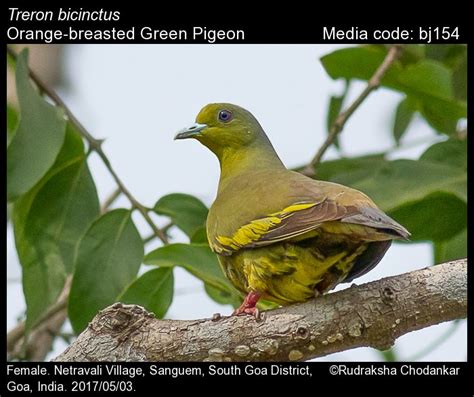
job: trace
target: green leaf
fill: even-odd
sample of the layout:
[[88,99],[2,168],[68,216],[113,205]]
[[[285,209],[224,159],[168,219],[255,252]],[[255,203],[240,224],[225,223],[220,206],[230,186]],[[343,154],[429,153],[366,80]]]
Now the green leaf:
[[465,59],[467,52],[467,47],[462,44],[437,44],[435,45],[426,45],[425,50],[426,58],[427,58],[441,62],[447,66],[447,67],[452,68],[457,65],[459,61]]
[[466,227],[467,195],[467,142],[452,139],[437,143],[428,148],[419,160],[401,160],[389,161],[384,159],[383,155],[367,156],[351,159],[347,158],[320,163],[316,178],[342,184],[359,190],[367,194],[385,211],[406,227],[412,234],[412,241],[425,240],[439,241],[448,239]]
[[376,154],[351,158],[342,158],[335,160],[324,161],[317,166],[317,179],[329,181],[334,181],[342,175],[349,174],[353,175],[360,174],[364,176],[371,173],[374,169],[379,167],[385,163],[383,152],[382,154]]
[[149,311],[153,312],[157,318],[163,318],[172,302],[173,298],[174,284],[173,270],[170,268],[159,268],[148,271],[138,278],[129,286],[118,300],[124,303],[133,304],[137,304],[142,306]]
[[135,278],[143,258],[143,242],[131,218],[131,211],[123,209],[116,209],[105,214],[95,221],[83,237],[79,244],[75,270],[70,293],[68,311],[70,320],[74,330],[77,333],[81,332],[98,311],[113,303],[124,290]]
[[153,209],[157,214],[169,216],[173,222],[177,226],[190,237],[201,227],[205,225],[208,211],[207,207],[197,198],[188,194],[174,193],[165,196],[159,199]]
[[[205,283],[205,291],[209,297],[219,304],[230,305],[237,309],[241,305],[243,298],[236,290],[230,292],[226,290],[215,288],[210,285]],[[273,302],[262,299],[260,299],[257,304],[257,307],[261,310],[270,310],[279,307],[279,305]]]
[[[317,179],[323,179],[342,184],[359,190],[371,197],[379,207],[402,224],[412,233],[412,240],[442,240],[450,237],[461,230],[466,225],[467,177],[466,170],[450,163],[435,162],[434,158],[445,151],[441,150],[441,146],[437,146],[428,150],[426,157],[420,160],[401,160],[389,161],[379,158],[349,159],[345,159],[322,163],[318,171]],[[463,156],[458,154],[458,161],[462,161]]]
[[410,100],[406,97],[399,103],[396,110],[394,122],[393,127],[393,136],[398,146],[401,139],[411,122],[413,118],[415,111],[412,104]]
[[425,60],[407,67],[399,74],[398,81],[399,89],[416,98],[419,102],[420,112],[429,124],[436,130],[443,133],[451,134],[455,131],[458,120],[463,117],[466,117],[466,111],[465,104],[454,99],[452,73],[450,69],[439,62],[430,60]]
[[453,99],[436,98],[437,97],[418,94],[420,112],[431,126],[438,131],[450,134],[455,131],[458,120],[467,117],[467,107],[466,102]]
[[7,103],[7,147],[8,147],[16,131],[16,130],[18,123],[18,113],[16,109],[11,105]]
[[425,197],[421,200],[406,203],[394,210],[390,212],[390,215],[406,227],[412,234],[410,239],[413,241],[439,241],[452,238],[467,226],[467,204],[462,200],[451,194],[442,192],[437,192]]
[[[321,58],[322,65],[331,78],[335,79],[339,78],[352,79],[369,80],[385,58],[388,50],[383,46],[360,46],[341,49],[326,55]],[[382,81],[383,85],[391,84],[392,85],[396,84],[398,76],[402,69],[401,63],[396,60],[387,71]]]
[[439,62],[430,60],[424,60],[415,64],[409,65],[400,72],[398,78],[398,83],[415,91],[418,93],[423,93],[427,95],[442,98],[451,98],[453,97],[451,70]]
[[434,258],[435,264],[437,264],[467,257],[467,228],[466,228],[450,239],[445,241],[439,242],[434,243]]
[[[8,52],[7,53],[7,68],[9,68],[13,70],[14,71],[16,65],[16,61],[14,57]],[[11,45],[11,46],[14,50],[16,46],[15,45]]]
[[427,58],[441,62],[444,62],[452,46],[451,44],[439,44],[435,45],[427,45],[425,46],[425,50],[426,58]]
[[208,241],[206,228],[207,227],[203,226],[198,229],[195,232],[191,237],[190,240],[191,243],[204,244],[208,244]]
[[438,132],[450,135],[455,134],[459,118],[464,116],[457,117],[455,114],[450,113],[449,108],[443,108],[441,104],[439,107],[436,103],[435,105],[424,103],[420,103],[420,113],[431,127]]
[[64,141],[66,122],[62,109],[57,108],[48,103],[36,92],[29,79],[27,61],[27,50],[23,50],[18,57],[16,68],[16,84],[20,110],[20,119],[17,130],[7,150],[7,199],[11,201],[16,199],[21,195],[29,191],[46,173],[52,167]]
[[455,97],[460,100],[465,101],[467,100],[467,54],[465,54],[463,58],[452,68],[453,76],[453,88]]
[[400,81],[405,87],[405,91],[412,91],[416,93],[417,97],[420,101],[420,112],[429,124],[436,130],[442,133],[451,134],[455,132],[458,120],[466,116],[467,109],[464,101],[459,101],[454,98],[454,88],[453,75],[450,69],[439,62],[426,60],[408,68],[400,74]]
[[35,193],[34,200],[30,208],[25,226],[25,235],[21,236],[26,239],[25,243],[29,244],[31,249],[35,245],[42,245],[42,252],[50,257],[58,255],[56,259],[61,260],[67,273],[72,273],[74,268],[74,259],[77,242],[100,212],[96,189],[85,159],[80,159],[50,177],[40,190]]
[[260,299],[257,304],[257,307],[261,310],[271,310],[279,307],[279,305],[271,301]]
[[450,139],[446,141],[437,143],[431,146],[421,155],[420,160],[435,162],[445,164],[451,166],[458,167],[466,171],[467,171],[467,140]]
[[404,66],[418,62],[425,58],[425,45],[415,44],[413,45],[404,45],[399,61]]
[[13,209],[13,203],[7,203],[7,225],[10,220],[12,215]]
[[[419,99],[428,100],[434,97],[440,99],[452,99],[452,79],[450,69],[439,62],[430,60],[422,60],[403,67],[399,61],[394,62],[388,70],[381,82],[383,86],[414,95]],[[382,46],[362,46],[337,50],[322,57],[321,61],[327,73],[333,78],[358,79],[368,81],[383,61],[387,53],[387,49]],[[465,104],[457,104],[466,112]]]
[[99,203],[95,186],[87,166],[83,143],[79,135],[69,128],[61,152],[55,164],[33,189],[18,199],[14,204],[13,223],[16,246],[23,273],[23,289],[27,306],[27,330],[31,327],[51,304],[55,302],[64,285],[66,274],[72,272],[78,241],[99,213]]
[[239,295],[234,293],[229,292],[227,289],[216,288],[209,284],[205,283],[204,285],[205,291],[209,297],[219,304],[226,305],[230,305],[235,308],[239,307],[241,303],[241,299]]
[[[467,105],[465,101],[460,101],[454,98],[452,71],[440,62],[428,59],[414,63],[410,63],[403,67],[401,62],[397,61],[390,67],[381,82],[383,86],[403,92],[418,102],[422,114],[431,126],[440,132],[451,134],[458,120],[467,116]],[[342,78],[349,79],[353,78],[368,81],[383,61],[387,53],[387,49],[383,46],[362,46],[337,50],[321,58],[321,62],[328,73],[333,79]]]
[[177,243],[167,245],[154,250],[145,256],[144,263],[147,264],[165,267],[181,266],[192,274],[206,283],[216,288],[227,290],[232,292],[234,289],[223,273],[218,262],[217,256],[213,253],[207,244],[189,244]]
[[391,211],[407,202],[417,201],[435,192],[441,191],[453,194],[462,200],[467,201],[467,175],[465,171],[459,168],[429,161],[413,160],[395,160],[381,162],[377,168],[369,170],[365,174],[349,173],[339,175],[331,180],[360,190],[367,194],[385,211]]
[[452,85],[455,97],[465,102],[467,98],[467,48],[465,45],[453,44],[439,44],[437,45],[426,45],[426,57],[442,63],[451,70],[452,76]]
[[[329,133],[331,129],[331,127],[334,122],[334,121],[339,114],[343,103],[344,97],[340,96],[331,96],[328,108],[327,121],[327,132]],[[334,144],[336,148],[340,149],[340,146],[338,137],[336,135],[336,139],[334,140]]]
[[[206,283],[204,285],[205,291],[209,297],[219,304],[226,305],[230,305],[234,308],[237,308],[241,305],[243,298],[236,290],[229,292],[228,290],[216,288]],[[261,299],[260,299],[256,306],[261,310],[270,310],[279,307],[279,305],[273,302]]]
[[[326,123],[327,133],[329,133],[334,122],[337,117],[341,111],[343,103],[348,92],[350,84],[350,80],[346,80],[343,94],[339,96],[331,96],[328,108],[327,118]],[[334,139],[334,144],[337,149],[340,149],[340,146],[338,137],[337,135],[335,141]]]
[[61,259],[65,269],[69,273],[73,271],[74,253],[77,242],[93,221],[99,214],[99,202],[95,186],[86,162],[86,158],[83,141],[72,125],[68,124],[65,141],[54,165],[33,189],[15,202],[15,232],[17,244],[17,248],[21,251],[18,246],[22,238],[28,239],[25,243],[27,248],[32,248],[36,244],[50,244],[60,251],[57,254]]
[[377,350],[377,354],[378,353],[381,355],[385,362],[396,362],[398,361],[397,356],[398,356],[394,347],[384,351]]

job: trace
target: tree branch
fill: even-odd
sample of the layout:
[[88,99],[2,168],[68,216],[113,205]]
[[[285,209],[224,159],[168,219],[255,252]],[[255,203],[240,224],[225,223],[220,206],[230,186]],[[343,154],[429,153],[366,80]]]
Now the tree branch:
[[[174,226],[174,222],[172,221],[169,222],[160,228],[167,237],[169,237],[168,232],[170,228]],[[156,235],[152,234],[144,238],[143,239],[144,244],[147,244],[152,241],[156,238]]]
[[118,303],[103,310],[96,316],[85,331],[55,361],[288,361],[300,361],[358,347],[369,346],[384,350],[388,349],[398,337],[412,331],[443,322],[466,317],[467,311],[467,258],[439,265],[349,288],[323,296],[307,302],[265,312],[262,320],[258,322],[251,316],[218,317],[191,321],[159,320],[139,306]]
[[63,290],[59,296],[57,301],[51,306],[35,324],[28,337],[25,346],[25,322],[21,321],[12,329],[7,333],[7,356],[9,360],[16,358],[24,359],[27,358],[31,361],[43,361],[49,351],[50,351],[55,338],[60,331],[67,318],[67,306],[71,285],[72,278],[70,275],[66,280]]
[[104,201],[104,202],[101,207],[101,214],[102,214],[106,213],[112,204],[119,198],[122,193],[121,189],[118,186]]
[[34,330],[29,337],[24,357],[29,361],[37,362],[40,361],[44,361],[48,353],[52,350],[54,342],[59,334],[67,318],[67,311],[65,307],[64,309],[56,313],[40,326],[34,329]]
[[350,106],[339,114],[334,121],[327,137],[313,158],[303,170],[302,173],[307,176],[314,177],[316,172],[315,169],[322,159],[322,158],[327,150],[334,142],[337,136],[343,129],[348,120],[369,95],[372,91],[376,90],[380,85],[383,77],[392,64],[399,58],[402,49],[402,45],[393,45],[388,51],[386,56],[381,64],[370,78],[366,87]]

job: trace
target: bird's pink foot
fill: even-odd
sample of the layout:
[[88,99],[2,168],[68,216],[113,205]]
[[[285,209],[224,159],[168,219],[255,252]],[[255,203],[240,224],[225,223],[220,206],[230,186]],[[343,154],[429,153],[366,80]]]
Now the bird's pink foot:
[[247,314],[249,314],[253,316],[257,319],[261,318],[260,317],[260,313],[256,305],[260,297],[260,293],[259,293],[255,291],[252,291],[248,293],[240,307],[234,311],[232,315]]

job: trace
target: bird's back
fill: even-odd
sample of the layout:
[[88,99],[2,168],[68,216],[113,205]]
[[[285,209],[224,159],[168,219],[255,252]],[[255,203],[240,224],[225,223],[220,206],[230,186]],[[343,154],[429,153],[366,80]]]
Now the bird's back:
[[[409,235],[404,228],[383,213],[370,198],[361,192],[339,184],[311,179],[298,173],[285,169],[265,169],[238,175],[226,181],[225,185],[220,187],[216,199],[209,210],[207,229],[209,238],[231,235],[244,225],[300,203],[333,203],[332,208],[337,208],[342,219],[347,218],[342,227],[347,227],[352,215],[353,223],[384,230],[393,236],[397,234],[404,239]],[[317,212],[318,208],[313,208],[297,214],[307,222],[311,222],[312,212]]]

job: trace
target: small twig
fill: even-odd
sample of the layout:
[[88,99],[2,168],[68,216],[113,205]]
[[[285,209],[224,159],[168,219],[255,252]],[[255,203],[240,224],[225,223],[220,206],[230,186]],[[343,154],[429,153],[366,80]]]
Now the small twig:
[[[171,221],[159,229],[168,236],[168,230],[175,224]],[[156,236],[155,234],[151,234],[143,239],[143,243],[146,244],[152,241],[156,238]]]
[[117,187],[105,200],[101,208],[101,213],[104,214],[122,193],[121,189]]
[[[63,108],[69,120],[75,125],[79,132],[87,141],[91,150],[97,153],[101,159],[121,191],[129,200],[133,208],[137,209],[140,212],[155,234],[163,243],[167,244],[168,242],[167,236],[155,225],[148,213],[148,209],[135,198],[126,187],[113,168],[108,158],[102,150],[102,146],[103,140],[97,139],[93,137],[74,115],[62,99],[49,87],[29,68],[30,77],[44,94],[45,94],[59,106]],[[7,46],[7,51],[16,61],[17,55],[14,50]]]
[[112,167],[108,159],[100,146],[99,147],[92,149],[97,153],[104,163],[109,172],[117,184],[119,188],[122,192],[129,200],[133,207],[138,210],[149,225],[153,231],[156,236],[165,244],[169,242],[167,237],[155,224],[151,218],[148,213],[148,209],[134,198],[134,196],[130,193]]
[[331,127],[327,137],[313,158],[304,169],[302,173],[308,176],[313,177],[315,174],[315,169],[322,159],[322,158],[327,150],[334,142],[337,136],[343,129],[348,120],[369,95],[373,91],[377,89],[380,85],[383,77],[392,64],[398,59],[401,53],[402,45],[393,45],[388,51],[386,56],[381,64],[377,69],[369,80],[367,86],[351,105],[337,116]]
[[170,228],[174,226],[174,222],[171,221],[165,225],[160,229],[164,231],[163,232],[167,233]]
[[150,236],[144,238],[143,241],[144,244],[147,244],[154,240],[156,238],[155,234],[153,234],[149,235]]
[[[66,280],[62,291],[56,302],[51,306],[47,310],[34,325],[34,329],[37,331],[35,335],[31,335],[31,340],[28,341],[29,346],[34,345],[41,345],[41,350],[47,353],[49,349],[45,349],[45,339],[41,334],[45,331],[51,330],[59,331],[67,316],[66,312],[67,308],[69,294],[72,280],[70,275]],[[10,358],[14,358],[23,353],[24,349],[17,347],[23,345],[22,341],[25,335],[25,322],[23,321],[18,323],[15,327],[8,332],[7,337],[7,352]],[[24,347],[34,355],[38,354],[32,351],[34,350],[26,346]],[[42,339],[42,343],[36,343],[35,339]],[[55,338],[48,339],[51,344]]]
[[[7,350],[12,350],[17,342],[24,336],[25,330],[25,322],[21,322],[8,332],[7,337]],[[59,312],[67,307],[68,297],[68,293],[67,296],[53,304],[47,311],[38,321],[35,325],[35,327],[40,325]]]
[[54,341],[60,332],[67,318],[67,311],[65,307],[64,309],[58,312],[42,325],[37,328],[33,331],[28,339],[26,349],[26,353],[23,357],[29,361],[44,361],[49,352],[52,350]]
[[67,343],[70,344],[72,339],[73,339],[77,336],[74,333],[70,332],[60,332],[57,336],[62,339]]

